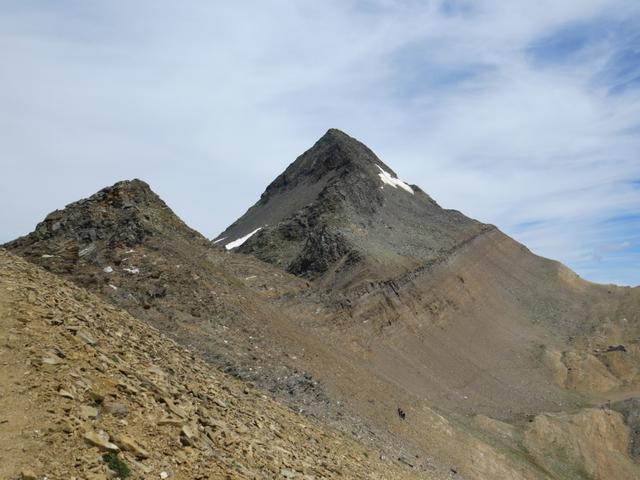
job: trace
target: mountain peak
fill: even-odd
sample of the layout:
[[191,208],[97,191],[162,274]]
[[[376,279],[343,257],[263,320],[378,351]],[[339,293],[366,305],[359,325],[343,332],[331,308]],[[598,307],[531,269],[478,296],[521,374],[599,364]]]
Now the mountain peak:
[[131,180],[123,180],[102,189],[87,199],[81,200],[79,202],[106,202],[113,206],[125,208],[135,206],[158,204],[156,205],[161,208],[166,208],[165,204],[153,191],[147,183],[139,179],[135,178]]
[[87,198],[74,202],[59,210],[55,210],[36,226],[35,232],[10,242],[5,246],[30,250],[32,246],[35,254],[44,248],[46,255],[65,249],[88,253],[87,258],[103,249],[111,249],[118,246],[131,247],[140,244],[148,237],[198,237],[202,238],[199,234],[184,224],[146,182],[138,179],[120,181],[104,188]]
[[353,137],[351,137],[347,134],[341,130],[336,128],[329,128],[325,134],[324,136],[332,136],[338,138],[342,137],[343,138],[347,138],[351,139]]
[[330,129],[268,186],[259,201],[214,241],[230,249],[237,249],[279,266],[294,274],[315,279],[325,275],[335,285],[356,282],[365,270],[367,279],[385,279],[416,264],[440,258],[484,229],[482,225],[458,213],[444,210],[421,190],[404,182],[364,144],[337,129]]
[[119,191],[128,192],[142,192],[147,193],[152,191],[149,185],[144,181],[136,178],[129,180],[122,180],[117,182],[113,185],[109,187],[105,187],[105,189],[111,189]]
[[392,171],[376,156],[376,154],[363,143],[339,129],[331,128],[315,143],[313,147],[303,154],[300,158],[307,156],[313,158],[316,166],[321,163],[333,168],[338,168],[345,165],[358,165],[362,167],[367,167],[367,170],[374,171],[369,169],[374,165],[379,165],[388,171]]
[[387,172],[390,176],[395,178],[396,174],[387,166],[364,144],[340,130],[331,128],[309,149],[301,155],[280,175],[268,186],[261,198],[261,203],[267,203],[273,196],[300,186],[309,187],[314,191],[320,189],[337,177],[344,178],[349,174],[356,174],[362,178],[368,178],[372,181],[379,181],[380,172]]
[[354,142],[360,144],[360,142],[346,133],[341,130],[334,128],[330,128],[319,140],[319,142],[322,141],[338,143],[347,143]]

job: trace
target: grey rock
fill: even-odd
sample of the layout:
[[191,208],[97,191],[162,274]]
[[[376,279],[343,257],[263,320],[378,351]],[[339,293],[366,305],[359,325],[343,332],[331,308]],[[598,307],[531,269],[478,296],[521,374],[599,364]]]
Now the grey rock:
[[124,418],[129,414],[129,410],[128,406],[124,403],[111,401],[106,401],[103,405],[104,412],[105,412],[116,417]]

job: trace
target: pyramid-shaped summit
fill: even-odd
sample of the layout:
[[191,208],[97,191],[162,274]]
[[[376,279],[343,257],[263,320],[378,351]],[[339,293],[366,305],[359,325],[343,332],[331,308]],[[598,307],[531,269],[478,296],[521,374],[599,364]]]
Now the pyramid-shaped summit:
[[379,281],[410,270],[425,262],[445,255],[457,246],[489,228],[457,212],[443,209],[419,188],[403,181],[364,144],[337,129],[330,129],[307,151],[299,157],[267,187],[258,202],[213,241],[229,249],[251,254],[297,275],[312,279],[319,279],[333,287],[357,284],[363,281]]
[[[269,185],[261,197],[258,204],[265,205],[274,199],[300,187],[311,188],[309,195],[299,198],[291,198],[292,203],[286,208],[278,209],[278,215],[283,218],[307,204],[312,196],[320,192],[325,185],[340,178],[344,179],[357,177],[359,183],[368,183],[371,187],[384,185],[382,178],[391,186],[393,181],[398,181],[396,173],[386,165],[365,145],[354,138],[339,130],[332,128],[325,133],[311,148],[301,155],[281,174]],[[273,218],[275,222],[281,218]],[[353,199],[356,203],[359,199]]]
[[360,169],[361,172],[376,176],[377,170],[376,165],[395,176],[394,172],[381,161],[367,146],[338,129],[330,129],[307,151],[293,162],[267,189],[266,193],[270,193],[271,189],[285,184],[294,185],[301,180],[317,180],[328,174],[337,173],[347,170]]

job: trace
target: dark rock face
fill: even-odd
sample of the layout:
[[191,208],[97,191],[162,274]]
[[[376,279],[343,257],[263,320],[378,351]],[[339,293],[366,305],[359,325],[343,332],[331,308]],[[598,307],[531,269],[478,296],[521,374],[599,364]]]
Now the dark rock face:
[[309,231],[303,248],[301,252],[288,267],[288,272],[300,276],[304,276],[312,277],[325,272],[336,262],[349,252],[345,245],[345,239],[338,233],[334,233],[329,230],[325,224],[317,230]]
[[383,280],[408,271],[426,262],[442,257],[458,245],[484,231],[487,227],[456,212],[443,209],[417,187],[407,185],[366,146],[342,132],[332,128],[309,150],[302,155],[268,186],[258,202],[241,218],[219,235],[219,243],[226,244],[258,228],[260,232],[247,240],[238,250],[253,255],[296,275],[311,279],[323,279],[328,286],[338,287],[351,282],[354,276],[365,272],[368,280]]

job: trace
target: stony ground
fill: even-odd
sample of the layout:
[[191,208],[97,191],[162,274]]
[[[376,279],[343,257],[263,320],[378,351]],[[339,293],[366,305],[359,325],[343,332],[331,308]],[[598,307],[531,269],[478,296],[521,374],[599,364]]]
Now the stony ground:
[[101,479],[122,477],[139,478],[211,479],[279,478],[292,479],[337,478],[418,478],[404,465],[383,458],[341,434],[322,427],[294,413],[249,386],[214,369],[192,353],[126,313],[102,302],[95,296],[1,249],[0,254],[0,479]]

